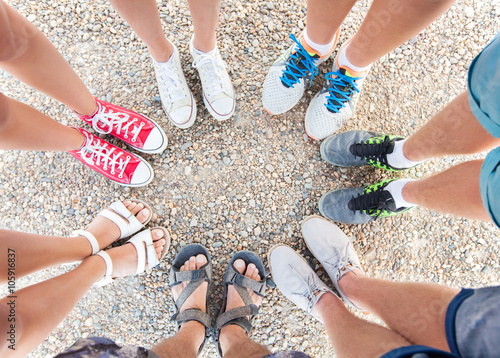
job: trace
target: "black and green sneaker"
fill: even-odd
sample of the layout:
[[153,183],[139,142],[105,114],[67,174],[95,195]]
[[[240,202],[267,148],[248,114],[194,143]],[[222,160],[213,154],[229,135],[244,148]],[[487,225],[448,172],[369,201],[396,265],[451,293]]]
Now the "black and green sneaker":
[[322,158],[329,163],[334,165],[343,167],[358,166],[371,166],[380,168],[391,171],[398,171],[407,169],[409,168],[397,168],[390,165],[387,159],[387,155],[393,153],[395,142],[405,139],[399,136],[391,135],[379,134],[372,132],[360,130],[352,130],[334,135],[329,137],[322,142],[320,149]]
[[319,209],[322,215],[327,218],[334,221],[349,224],[363,224],[374,220],[399,214],[407,211],[413,207],[396,207],[394,200],[390,192],[386,188],[388,184],[395,179],[383,181],[372,185],[362,187],[347,189],[341,189],[329,192],[322,197],[319,202]]

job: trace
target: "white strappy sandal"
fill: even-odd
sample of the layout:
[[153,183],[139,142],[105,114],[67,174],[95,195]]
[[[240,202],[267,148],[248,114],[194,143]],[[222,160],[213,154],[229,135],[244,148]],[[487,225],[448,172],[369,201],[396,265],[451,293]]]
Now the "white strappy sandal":
[[[164,232],[164,236],[161,238],[165,240],[165,244],[162,251],[160,259],[163,258],[170,245],[170,237],[168,231],[162,227],[155,227],[155,228],[142,231],[134,236],[124,244],[130,243],[133,244],[136,249],[138,259],[137,268],[135,274],[142,274],[146,269],[146,264],[149,270],[150,269],[156,266],[160,261],[157,256],[152,237],[152,230],[159,229]],[[106,251],[100,251],[96,253],[103,258],[106,264],[106,272],[103,278],[96,282],[93,286],[103,286],[113,282],[114,278],[112,277],[113,265],[111,258]]]
[[[150,213],[148,219],[143,223],[140,222],[133,213],[129,211],[122,201],[117,201],[108,206],[109,208],[103,210],[96,216],[102,216],[108,219],[118,226],[120,233],[120,239],[128,237],[142,229],[148,224],[152,217],[152,211],[149,205],[142,201],[137,199],[127,199],[123,201],[128,201],[143,204],[145,209],[148,209]],[[100,251],[99,244],[94,235],[88,231],[84,230],[76,230],[72,232],[72,237],[83,236],[88,240],[92,248],[92,256]],[[72,265],[77,264],[81,261],[73,261],[62,265]]]

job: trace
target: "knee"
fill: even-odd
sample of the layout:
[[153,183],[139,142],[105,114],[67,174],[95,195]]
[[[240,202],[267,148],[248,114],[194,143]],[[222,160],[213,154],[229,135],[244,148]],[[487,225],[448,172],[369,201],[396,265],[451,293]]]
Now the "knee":
[[0,133],[8,126],[11,120],[12,112],[11,114],[11,109],[8,97],[7,97],[1,93],[0,94]]
[[0,34],[0,62],[8,62],[16,59],[20,57],[26,51],[27,47],[28,40],[26,37],[8,32],[6,33]]
[[2,6],[0,1],[0,62],[8,62],[20,57],[25,53],[28,47],[29,38],[31,34],[30,23],[20,15],[6,6]]

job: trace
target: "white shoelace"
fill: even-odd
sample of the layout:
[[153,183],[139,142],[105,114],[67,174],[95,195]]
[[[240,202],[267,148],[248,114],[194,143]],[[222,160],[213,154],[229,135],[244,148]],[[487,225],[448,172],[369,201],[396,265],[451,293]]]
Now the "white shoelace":
[[337,282],[345,273],[352,271],[357,267],[351,262],[347,258],[347,253],[348,247],[350,243],[345,247],[346,253],[345,257],[335,246],[334,248],[337,254],[340,259],[336,264],[329,261],[332,259],[324,260],[323,266],[328,266],[334,271]]
[[198,69],[200,76],[204,76],[207,82],[205,90],[208,96],[214,96],[227,90],[224,85],[222,78],[221,71],[226,71],[227,63],[220,58],[219,56],[206,54],[201,54],[194,60],[192,66]]
[[[136,118],[130,119],[129,115],[122,113],[115,113],[110,109],[106,112],[107,108],[98,103],[99,108],[98,111],[91,120],[93,129],[97,132],[103,134],[109,134],[116,125],[116,131],[119,136],[123,130],[125,140],[127,139],[129,130],[131,128],[130,132],[132,135],[131,141],[135,142],[142,129],[145,124],[146,123],[142,122],[138,125],[133,123],[139,120]],[[109,131],[104,130],[99,127],[99,123],[103,124],[105,128],[109,128]]]
[[84,133],[87,139],[85,144],[79,151],[80,154],[84,161],[90,165],[101,166],[101,163],[104,170],[107,170],[108,166],[111,167],[111,172],[114,176],[116,170],[120,171],[117,177],[122,178],[125,170],[131,158],[128,154],[125,159],[121,158],[123,152],[114,153],[117,148],[113,147],[108,147],[108,143],[102,142],[98,137],[91,138],[85,133]]
[[162,63],[158,63],[153,60],[154,66],[157,70],[158,80],[166,93],[165,93],[169,98],[171,103],[174,103],[188,97],[189,93],[188,95],[183,87],[183,82],[181,76],[184,76],[182,72],[181,72],[180,76],[176,67],[174,55],[173,54],[169,64]]
[[309,315],[312,311],[314,306],[322,295],[326,292],[328,292],[327,288],[321,287],[316,287],[321,284],[321,281],[315,280],[314,274],[311,273],[306,279],[303,279],[301,274],[290,264],[291,269],[295,271],[300,279],[306,286],[306,290],[302,292],[291,292],[293,294],[305,297],[308,301],[308,305],[306,311]]

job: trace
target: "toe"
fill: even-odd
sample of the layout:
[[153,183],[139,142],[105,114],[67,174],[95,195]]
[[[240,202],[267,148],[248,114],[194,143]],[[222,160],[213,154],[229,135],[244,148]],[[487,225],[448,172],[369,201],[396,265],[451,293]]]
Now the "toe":
[[239,273],[243,274],[245,271],[246,266],[245,261],[241,259],[238,259],[234,261],[233,265],[234,267]]
[[202,266],[207,263],[207,259],[204,254],[199,254],[196,256],[196,260],[197,268],[203,267]]
[[138,220],[142,223],[146,222],[150,215],[150,210],[146,208],[143,208],[136,216]]
[[187,260],[184,265],[184,270],[188,271],[189,269],[190,271],[190,267],[189,260]]
[[144,208],[144,204],[140,203],[133,203],[136,205],[131,209],[129,209],[130,212],[134,215],[135,215],[141,210]]
[[253,280],[257,281],[261,281],[262,279],[259,274],[259,272],[257,268],[256,268],[252,277]]
[[190,270],[196,270],[196,258],[197,257],[194,256],[190,257],[189,262],[189,266]]
[[245,274],[246,277],[251,278],[251,279],[256,281],[260,281],[260,278],[258,270],[256,266],[252,263],[250,265],[249,263],[247,270]]
[[[164,237],[164,231],[160,229],[156,229],[152,230],[153,241],[156,243],[158,241],[162,241],[158,239],[160,239]],[[144,209],[143,211],[146,210],[148,209]],[[164,240],[163,240],[164,242],[166,241]]]
[[132,212],[137,205],[137,203],[133,201],[128,201],[128,204],[125,205],[128,210]]

